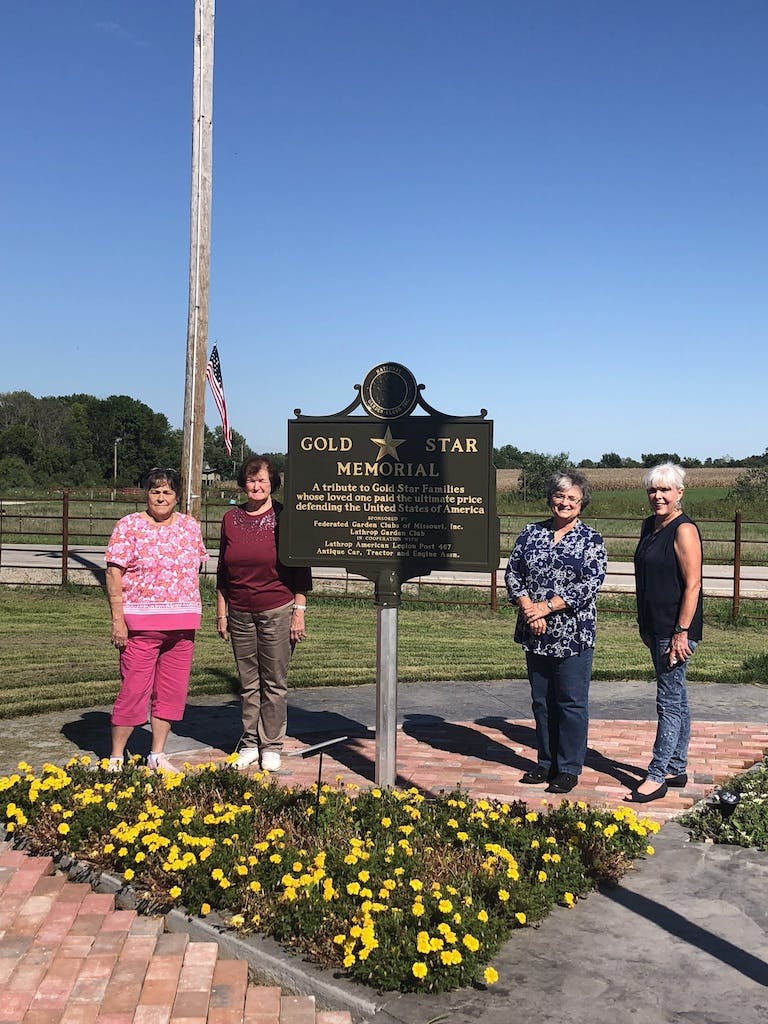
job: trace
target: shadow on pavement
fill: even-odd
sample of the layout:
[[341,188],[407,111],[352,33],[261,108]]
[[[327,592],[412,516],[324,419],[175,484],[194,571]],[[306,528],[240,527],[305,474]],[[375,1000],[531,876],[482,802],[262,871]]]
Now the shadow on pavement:
[[601,889],[602,894],[617,904],[639,915],[683,941],[699,948],[704,952],[761,985],[768,987],[768,964],[725,939],[704,928],[659,902],[620,886]]

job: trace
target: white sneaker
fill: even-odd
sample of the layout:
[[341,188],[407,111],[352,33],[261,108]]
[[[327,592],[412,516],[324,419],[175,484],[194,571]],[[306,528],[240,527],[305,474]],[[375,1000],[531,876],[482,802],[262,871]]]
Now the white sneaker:
[[124,765],[124,758],[122,757],[110,757],[105,770],[110,773],[119,773],[123,771]]
[[261,762],[261,766],[264,771],[271,772],[276,772],[280,770],[281,764],[281,757],[279,751],[270,750],[262,752]]
[[235,770],[243,770],[258,760],[260,752],[257,745],[252,747],[247,747],[240,751],[234,764]]
[[178,773],[178,769],[174,767],[163,751],[155,753],[150,752],[147,758],[147,766],[152,773],[163,772]]

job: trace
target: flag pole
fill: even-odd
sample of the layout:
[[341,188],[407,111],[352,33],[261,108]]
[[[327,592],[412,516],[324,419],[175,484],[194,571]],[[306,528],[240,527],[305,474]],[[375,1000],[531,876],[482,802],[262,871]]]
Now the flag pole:
[[212,180],[212,119],[214,22],[215,0],[195,0],[192,149],[190,222],[190,253],[186,372],[182,453],[183,510],[199,519],[201,508],[201,499],[205,417],[205,372],[207,357],[210,258],[210,231]]

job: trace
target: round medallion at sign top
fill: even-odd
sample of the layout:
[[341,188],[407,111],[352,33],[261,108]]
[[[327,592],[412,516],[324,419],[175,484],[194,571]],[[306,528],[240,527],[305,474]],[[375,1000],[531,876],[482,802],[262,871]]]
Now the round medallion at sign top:
[[364,408],[369,414],[378,418],[396,418],[408,415],[416,405],[418,394],[418,389],[415,379],[410,371],[400,363],[390,362],[375,366],[367,375],[361,387],[361,398]]

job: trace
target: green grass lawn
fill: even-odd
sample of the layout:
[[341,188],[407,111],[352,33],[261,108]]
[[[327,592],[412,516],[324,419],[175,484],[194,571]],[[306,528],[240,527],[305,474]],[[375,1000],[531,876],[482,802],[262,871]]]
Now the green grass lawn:
[[[60,709],[76,709],[112,703],[118,686],[117,653],[110,644],[109,613],[105,595],[97,587],[0,587],[0,717],[8,718]],[[505,606],[495,613],[481,606],[459,608],[405,603],[398,616],[398,679],[403,681],[525,678],[523,653],[513,641],[515,614]],[[313,596],[310,601],[307,641],[296,650],[289,679],[293,687],[357,684],[375,682],[376,610],[372,601],[344,601]],[[763,624],[730,624],[722,606],[707,607],[706,636],[689,669],[690,681],[768,683],[768,661]],[[648,653],[638,639],[630,597],[602,597],[593,675],[597,679],[653,679]],[[236,679],[231,650],[215,633],[212,588],[204,586],[204,625],[198,635],[191,685],[191,694],[229,693]]]

